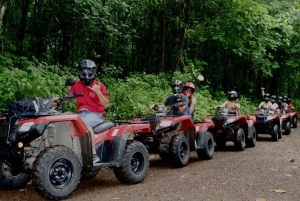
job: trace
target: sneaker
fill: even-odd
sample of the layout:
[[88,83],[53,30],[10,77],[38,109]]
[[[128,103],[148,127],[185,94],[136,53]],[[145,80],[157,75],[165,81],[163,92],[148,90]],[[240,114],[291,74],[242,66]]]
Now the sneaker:
[[97,163],[100,162],[100,158],[95,154],[93,156],[93,163]]

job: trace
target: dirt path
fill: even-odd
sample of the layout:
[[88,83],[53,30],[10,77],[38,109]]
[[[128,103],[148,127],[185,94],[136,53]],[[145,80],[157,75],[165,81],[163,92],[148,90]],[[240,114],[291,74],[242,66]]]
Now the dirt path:
[[[291,135],[285,135],[277,142],[271,141],[270,135],[260,135],[256,147],[252,148],[248,148],[242,152],[234,151],[233,144],[229,143],[226,148],[221,150],[216,149],[213,159],[208,161],[202,161],[198,159],[196,153],[192,152],[189,164],[184,168],[174,168],[167,162],[162,161],[157,155],[151,155],[150,168],[146,178],[143,183],[136,185],[126,185],[119,182],[115,177],[111,169],[102,169],[95,179],[82,181],[77,190],[66,200],[79,201],[85,200],[106,201],[124,200],[129,201],[176,201],[182,200],[193,201],[284,201],[296,201],[300,200],[300,150],[300,128],[292,129]],[[24,189],[9,191],[0,190],[0,200],[19,201],[29,201],[42,200],[35,192],[30,183],[23,188]]]

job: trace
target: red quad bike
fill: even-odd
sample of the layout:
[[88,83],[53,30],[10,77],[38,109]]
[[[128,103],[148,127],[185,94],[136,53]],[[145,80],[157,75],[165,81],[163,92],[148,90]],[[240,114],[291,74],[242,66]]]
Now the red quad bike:
[[253,113],[248,115],[248,119],[250,119],[254,121],[254,125],[256,129],[257,135],[260,134],[267,134],[271,135],[273,141],[277,141],[282,138],[282,119],[281,121],[280,116],[278,113],[274,113],[274,111],[270,109],[260,109],[256,108],[254,109],[258,111],[255,113]]
[[[105,122],[94,128],[95,136],[96,151],[101,161],[93,165],[93,155],[91,143],[91,136],[88,128],[78,114],[56,111],[62,108],[64,100],[73,100],[76,96],[81,94],[69,94],[58,99],[48,99],[40,105],[44,107],[44,112],[39,112],[28,115],[19,115],[14,112],[3,113],[0,119],[0,186],[5,189],[17,189],[23,187],[32,179],[32,184],[38,194],[44,198],[57,200],[66,198],[77,188],[81,178],[94,178],[101,168],[108,167],[114,168],[115,175],[119,181],[129,184],[134,184],[142,182],[146,176],[149,166],[149,156],[146,147],[142,143],[132,139],[131,134],[137,132],[151,132],[147,123],[130,123],[121,125],[115,122]],[[73,78],[66,81],[66,87],[74,84]]]
[[228,113],[228,109],[224,108],[216,107],[216,114],[210,115],[203,117],[203,122],[206,122],[206,126],[207,131],[211,132],[218,147],[223,148],[226,146],[226,141],[230,141],[234,142],[234,145],[237,151],[243,151],[247,144],[247,147],[254,147],[256,144],[256,140],[257,136],[256,131],[254,125],[254,121],[251,119],[247,119],[245,115],[240,115]]
[[183,167],[187,165],[189,160],[190,151],[196,151],[199,158],[208,160],[212,158],[214,153],[214,142],[212,137],[210,133],[201,132],[195,130],[195,126],[192,120],[189,116],[175,116],[169,115],[170,109],[166,107],[160,108],[156,105],[153,109],[155,114],[146,115],[142,117],[138,118],[133,118],[132,121],[141,122],[145,122],[149,123],[150,132],[146,130],[137,131],[134,139],[143,143],[147,148],[150,154],[158,154],[163,160],[170,161],[174,166],[179,167]]
[[285,112],[282,111],[284,110],[280,110],[279,115],[281,123],[281,134],[283,129],[284,130],[284,134],[289,135],[291,132],[291,119],[290,115],[285,113]]
[[292,128],[297,128],[297,114],[296,110],[292,109],[288,109],[290,110],[286,110],[285,113],[288,114],[292,125]]

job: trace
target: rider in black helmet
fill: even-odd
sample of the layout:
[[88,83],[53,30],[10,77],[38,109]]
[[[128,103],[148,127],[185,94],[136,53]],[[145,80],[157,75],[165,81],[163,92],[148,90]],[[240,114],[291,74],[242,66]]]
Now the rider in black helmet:
[[[187,115],[192,116],[187,112],[190,110],[186,110],[186,108],[188,105],[188,99],[183,93],[182,95],[183,85],[182,81],[178,80],[176,80],[171,83],[171,86],[173,94],[168,97],[164,102],[164,103],[159,105],[159,107],[163,107],[170,106],[172,107],[171,111],[171,115],[175,115],[179,116],[183,115]],[[153,104],[150,108],[151,109],[153,108]]]

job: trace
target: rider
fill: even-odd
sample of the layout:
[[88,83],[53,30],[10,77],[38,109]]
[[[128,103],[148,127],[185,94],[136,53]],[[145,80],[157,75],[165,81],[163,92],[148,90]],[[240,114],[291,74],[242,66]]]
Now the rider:
[[287,99],[288,109],[295,109],[292,103],[291,104],[291,99],[289,98]]
[[264,101],[259,104],[258,108],[263,109],[270,109],[272,107],[272,103],[270,101],[270,94],[266,93],[268,94],[264,94]]
[[[185,95],[181,93],[183,89],[183,85],[182,81],[178,80],[175,80],[171,85],[173,94],[168,97],[164,102],[163,104],[159,105],[159,107],[162,107],[171,106],[171,115],[175,115],[179,116],[183,115],[187,115],[191,116],[189,112],[189,110],[186,110],[188,103],[189,100],[188,99]],[[151,109],[153,108],[153,104],[150,108]]]
[[189,100],[187,109],[189,109],[189,113],[191,114],[192,118],[194,117],[194,113],[196,104],[196,97],[194,96],[193,95],[196,89],[196,87],[192,82],[188,82],[183,85],[183,89],[182,93],[186,96],[187,96]]
[[237,99],[238,95],[239,94],[235,91],[233,90],[229,92],[228,93],[228,100],[226,101],[221,105],[215,107],[215,108],[218,107],[224,107],[228,109],[229,109],[228,113],[238,113],[236,114],[241,115],[240,107],[241,109],[241,107]]
[[69,93],[81,93],[84,95],[76,97],[77,109],[78,114],[87,125],[91,134],[92,142],[93,159],[93,163],[96,163],[100,161],[95,149],[95,138],[93,128],[102,123],[103,121],[103,113],[105,109],[109,106],[108,96],[105,85],[100,82],[95,80],[96,73],[97,71],[97,67],[93,60],[85,59],[80,62],[79,63],[77,68],[78,74],[80,80],[75,82],[75,84],[70,88]]
[[279,111],[280,110],[284,110],[285,106],[283,102],[283,100],[282,96],[278,96],[277,101]]
[[277,97],[274,95],[272,95],[270,101],[272,104],[271,110],[272,109],[274,111],[278,111],[279,107],[277,103],[276,102]]

